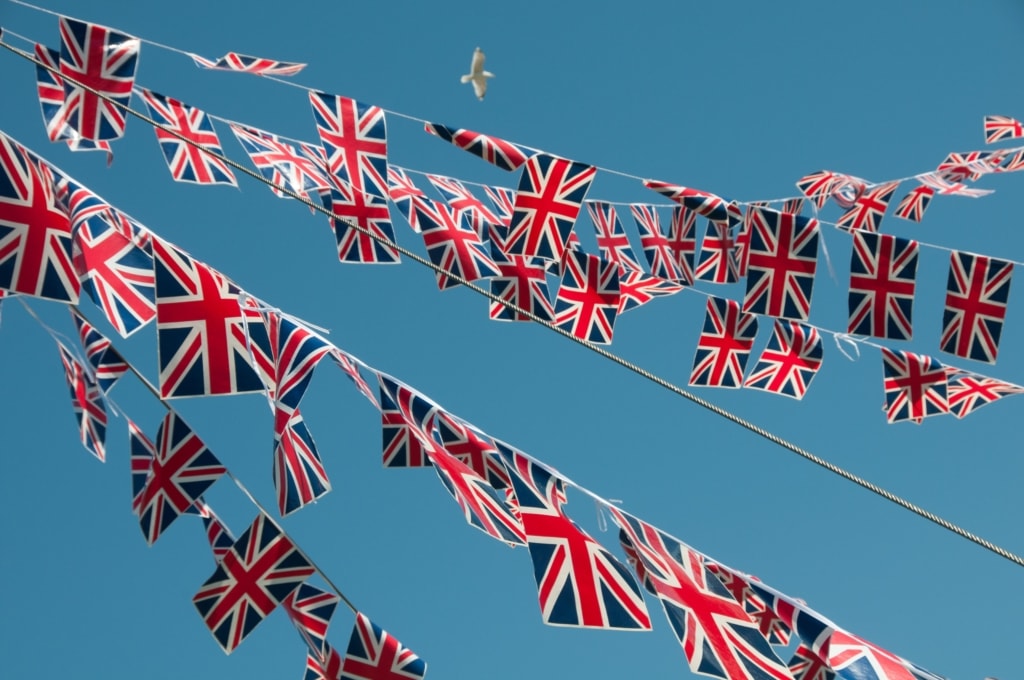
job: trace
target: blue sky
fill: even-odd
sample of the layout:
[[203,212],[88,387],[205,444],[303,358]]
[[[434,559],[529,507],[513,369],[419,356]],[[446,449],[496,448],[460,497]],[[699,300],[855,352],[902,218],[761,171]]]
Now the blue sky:
[[[116,1],[51,2],[46,7],[211,58],[230,50],[310,64],[294,81],[418,118],[490,133],[607,169],[692,186],[744,201],[793,195],[795,179],[823,167],[881,182],[930,170],[949,152],[984,149],[983,115],[1024,116],[1024,95],[1017,86],[1024,10],[1017,2],[705,3],[523,3],[499,7],[466,2],[410,6],[325,2],[303,6],[182,0],[168,7]],[[424,392],[448,409],[704,552],[800,599],[851,631],[950,679],[1019,675],[1019,567],[813,465],[536,325],[489,322],[486,300],[468,290],[437,291],[432,272],[411,262],[389,267],[341,265],[326,220],[242,177],[239,189],[174,184],[146,124],[131,119],[109,169],[100,154],[73,154],[46,141],[30,64],[3,51],[1,128],[132,216],[274,305],[330,330],[333,343]],[[17,302],[6,302],[0,327],[3,533],[0,573],[8,584],[0,625],[0,666],[6,676],[301,678],[304,644],[278,611],[228,658],[217,646],[189,601],[214,568],[198,522],[182,519],[148,549],[131,512],[125,418],[111,418],[106,465],[79,447],[58,355],[51,337]],[[428,661],[431,678],[688,677],[686,661],[655,601],[648,602],[656,630],[644,635],[544,627],[527,552],[494,543],[470,527],[431,471],[381,469],[379,418],[337,370],[319,367],[302,406],[335,488],[317,504],[283,520],[283,526],[356,605]],[[937,416],[919,426],[885,424],[880,353],[869,345],[850,361],[827,336],[824,366],[802,402],[749,390],[698,390],[699,395],[1018,554],[1024,552],[1016,416],[1024,401],[1011,397],[960,420]],[[229,119],[312,142],[317,136],[304,91],[244,75],[199,70],[185,57],[144,43],[136,83]],[[986,198],[938,197],[920,225],[886,216],[882,231],[940,246],[1024,261],[1018,218],[1019,175],[983,178]],[[260,395],[179,401],[173,405],[265,506],[273,507],[271,419]],[[621,316],[611,350],[678,385],[686,386],[706,297],[685,291]],[[922,247],[913,341],[891,345],[1024,385],[1024,317],[1013,291],[998,363],[989,367],[938,352],[948,252]],[[404,167],[507,187],[518,179],[422,133],[421,124],[389,114],[390,161]],[[819,265],[810,321],[826,329],[845,330],[850,238],[828,227],[823,233],[835,276]],[[0,26],[56,47],[57,18],[4,1]],[[164,410],[130,377],[111,393],[118,408],[153,434]],[[600,171],[588,197],[627,202],[661,202],[635,180]],[[224,479],[206,497],[238,535],[256,510]],[[115,345],[152,380],[156,377],[155,335],[150,327]],[[478,44],[496,76],[483,103],[458,81]],[[570,491],[568,513],[617,553],[615,532],[602,533],[593,501]],[[55,303],[29,302],[52,329],[71,334],[69,315]],[[352,617],[340,610],[328,638],[344,648]],[[395,215],[399,243],[423,253],[418,237]],[[246,160],[222,123],[217,128],[229,157]],[[585,247],[594,250],[593,231],[584,216],[578,228]],[[738,299],[742,287],[699,288]],[[763,319],[755,351],[765,345],[770,324]]]

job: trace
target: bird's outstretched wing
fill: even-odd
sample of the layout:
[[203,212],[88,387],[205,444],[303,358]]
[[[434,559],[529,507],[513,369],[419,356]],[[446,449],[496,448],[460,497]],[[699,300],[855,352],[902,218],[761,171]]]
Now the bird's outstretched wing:
[[472,79],[473,88],[475,94],[478,99],[483,100],[486,94],[487,88],[487,78],[480,76]]
[[470,71],[470,75],[476,76],[482,74],[484,69],[485,53],[477,46],[473,54]]

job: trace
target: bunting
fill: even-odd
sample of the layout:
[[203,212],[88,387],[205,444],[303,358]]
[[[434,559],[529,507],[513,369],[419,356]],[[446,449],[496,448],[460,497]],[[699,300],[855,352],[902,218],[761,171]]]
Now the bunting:
[[603,261],[599,257],[580,252],[566,251],[562,281],[555,300],[555,324],[575,337],[598,344],[611,344],[615,322],[621,297],[619,286],[619,268],[616,264]]
[[742,311],[805,322],[809,316],[812,291],[816,269],[819,234],[818,223],[816,219],[779,212],[765,208],[752,208],[750,218],[750,241],[747,268],[747,284]]
[[83,139],[68,123],[69,108],[65,104],[63,80],[60,76],[60,55],[58,51],[37,43],[34,47],[35,57],[41,63],[36,66],[37,91],[44,123],[50,141],[64,140],[71,151],[106,151],[108,166],[113,158],[112,148],[109,141]]
[[912,316],[919,248],[917,242],[889,235],[858,231],[852,233],[852,246],[848,303],[849,312],[848,331],[860,335],[908,341],[912,336]]
[[237,187],[237,182],[227,163],[218,157],[224,154],[210,118],[201,110],[174,99],[143,88],[141,93],[151,116],[159,125],[153,128],[168,167],[175,181],[205,185],[224,184]]
[[742,383],[744,371],[757,331],[757,315],[741,312],[739,302],[712,296],[708,298],[704,324],[699,340],[688,384],[712,387],[739,388]]
[[307,64],[279,61],[245,55],[234,52],[228,52],[223,56],[212,60],[193,54],[189,55],[198,67],[213,70],[220,70],[250,73],[261,76],[291,76],[300,72]]
[[469,152],[506,171],[513,171],[519,169],[529,158],[530,154],[528,149],[496,137],[477,133],[469,130],[452,128],[443,125],[432,123],[426,123],[424,128],[426,132],[442,139],[454,145],[459,148]]
[[628,238],[619,220],[614,206],[607,202],[588,200],[586,206],[592,222],[597,232],[597,245],[601,256],[605,261],[614,263],[626,270],[642,271],[642,267],[636,259]]
[[997,358],[998,346],[1007,310],[1013,264],[1002,260],[956,251],[951,254],[940,346],[942,351],[961,357],[994,364]]
[[823,348],[821,338],[817,329],[806,325],[777,319],[774,324],[773,335],[751,372],[743,383],[743,387],[757,389],[801,400],[823,362]]
[[889,423],[911,420],[919,424],[925,417],[947,413],[949,409],[945,368],[936,360],[930,357],[907,352],[882,348],[883,370],[887,418]]
[[85,448],[101,462],[105,462],[105,438],[107,426],[107,417],[100,387],[86,369],[64,345],[58,341],[58,345],[72,404],[72,409],[77,421],[80,441]]
[[652,275],[658,278],[671,281],[684,281],[685,277],[678,264],[677,260],[678,252],[672,250],[670,241],[663,233],[657,210],[652,206],[637,204],[632,204],[631,211],[640,234],[641,245]]

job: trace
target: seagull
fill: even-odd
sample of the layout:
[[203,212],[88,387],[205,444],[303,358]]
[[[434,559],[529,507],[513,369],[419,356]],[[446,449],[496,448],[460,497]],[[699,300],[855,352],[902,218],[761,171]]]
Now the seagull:
[[468,82],[472,83],[475,94],[480,101],[484,99],[487,88],[487,78],[494,78],[494,74],[484,69],[485,53],[477,46],[472,57],[470,73],[462,76],[460,81],[464,84]]

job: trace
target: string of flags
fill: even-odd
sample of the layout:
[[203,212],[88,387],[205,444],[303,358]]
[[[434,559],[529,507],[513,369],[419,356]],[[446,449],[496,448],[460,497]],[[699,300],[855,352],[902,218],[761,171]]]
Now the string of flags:
[[[0,134],[0,157],[12,195],[0,195],[0,215],[22,228],[13,239],[11,276],[0,283],[4,292],[77,304],[82,287],[124,337],[156,319],[162,398],[265,392],[274,411],[276,481],[281,515],[296,511],[331,488],[297,405],[318,361],[329,354],[382,414],[385,467],[433,467],[471,525],[508,544],[530,549],[545,623],[611,629],[650,629],[651,623],[634,577],[662,603],[694,672],[736,679],[755,666],[767,677],[801,677],[814,664],[844,678],[936,678],[932,674],[841,629],[808,608],[723,565],[604,501],[617,526],[630,569],[572,523],[564,512],[566,479],[515,448],[493,439],[416,391],[332,346],[300,323],[251,298],[220,273],[163,240],[10,138]],[[397,253],[363,233],[369,230],[394,243],[386,200],[391,199],[425,241],[432,262],[464,278],[516,289],[514,301],[491,318],[516,319],[514,308],[548,310],[553,323],[593,342],[610,344],[615,318],[623,309],[622,281],[645,277],[610,209],[585,200],[597,168],[478,135],[448,130],[449,142],[524,173],[515,193],[492,188],[493,214],[454,179],[431,179],[447,202],[431,201],[387,161],[383,111],[339,96],[310,93],[323,146],[301,155],[313,172],[300,171],[290,144],[284,162],[262,161],[278,184],[315,189],[333,215],[341,261],[398,262]],[[707,217],[724,245],[710,247],[704,273],[712,279],[748,276],[743,304],[711,295],[690,383],[761,389],[800,398],[822,362],[821,334],[807,324],[817,253],[819,221],[795,211],[747,208],[705,192],[654,181],[645,184],[677,203],[667,237],[652,206],[631,206],[654,280],[678,288],[701,278],[692,235],[696,215]],[[134,507],[150,544],[181,514],[201,515],[219,565],[193,601],[222,648],[229,652],[280,603],[289,611],[313,611],[320,596],[305,581],[317,571],[275,523],[263,513],[228,549],[231,535],[202,500],[202,493],[227,471],[172,410],[151,444],[131,422]],[[948,354],[995,363],[1013,263],[954,251],[941,343]],[[124,133],[122,110],[76,86],[76,71],[64,67],[65,48],[81,73],[100,68],[70,54],[90,41],[119,56],[101,68],[120,72],[116,92],[132,92],[139,40],[62,16],[60,68],[64,81],[62,140],[109,141]],[[882,348],[889,422],[951,411],[954,391],[963,412],[1023,388],[939,364],[932,358]],[[899,284],[916,264],[918,244],[876,233],[898,181],[885,190],[832,172],[823,189],[800,190],[820,208],[830,197],[849,210],[837,223],[861,241],[853,250],[865,280],[900,256]],[[83,446],[103,461],[106,426],[105,395],[128,367],[97,330],[75,316],[88,362],[59,345]],[[423,662],[359,613],[345,658],[309,629],[299,628],[311,646],[307,666],[325,677],[346,677],[345,665],[398,663],[412,677],[423,677]],[[163,124],[209,137],[198,146],[160,142],[174,177],[205,184],[220,148],[204,113],[147,90],[151,114],[163,107]],[[857,326],[871,328],[870,337],[909,338],[913,293],[881,291],[862,282],[857,299]],[[971,180],[1017,163],[996,152],[958,155],[922,184]],[[602,257],[583,252],[571,233],[584,204],[595,218]],[[752,372],[743,378],[760,315],[774,317],[773,338]],[[258,602],[238,588],[238,572],[269,564]],[[536,277],[520,283],[523,270],[560,271],[562,282],[553,304]],[[571,578],[572,592],[543,593],[543,585],[559,579],[558,569],[590,577],[591,591]],[[778,658],[772,646],[793,633],[802,643],[789,665]],[[1004,121],[986,122],[986,132],[994,141],[1022,136]],[[538,547],[553,537],[565,539],[565,553],[556,558]],[[742,265],[731,233],[745,231],[748,239]],[[32,245],[43,240],[58,245],[34,262]],[[231,329],[212,339],[199,328],[212,328],[214,319]],[[359,369],[377,376],[379,402]],[[176,476],[182,468],[200,474],[186,483]],[[724,642],[738,636],[750,643],[740,648]],[[706,641],[695,647],[682,643],[694,635]]]

